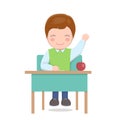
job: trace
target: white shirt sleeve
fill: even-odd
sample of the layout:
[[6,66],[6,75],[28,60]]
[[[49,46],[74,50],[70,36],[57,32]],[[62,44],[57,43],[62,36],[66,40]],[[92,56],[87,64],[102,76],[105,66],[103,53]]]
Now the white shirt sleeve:
[[52,70],[52,65],[49,64],[49,55],[48,50],[43,57],[41,61],[41,69],[44,70]]
[[81,54],[86,42],[84,40],[80,40],[78,44],[76,46],[76,48],[75,46],[72,50],[71,48],[71,52],[70,61],[71,61]]

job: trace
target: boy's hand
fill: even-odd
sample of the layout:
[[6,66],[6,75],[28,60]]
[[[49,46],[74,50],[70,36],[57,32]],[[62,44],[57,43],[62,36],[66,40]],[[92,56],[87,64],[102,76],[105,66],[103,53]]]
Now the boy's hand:
[[53,66],[52,69],[54,71],[59,71],[59,67],[57,66]]
[[82,40],[86,40],[85,41],[89,39],[89,35],[87,34],[83,34],[82,39]]

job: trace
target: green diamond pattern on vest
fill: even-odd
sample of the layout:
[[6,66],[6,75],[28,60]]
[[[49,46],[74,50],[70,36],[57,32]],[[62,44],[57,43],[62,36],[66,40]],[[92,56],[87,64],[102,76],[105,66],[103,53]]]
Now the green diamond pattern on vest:
[[60,70],[67,70],[65,71],[70,70],[70,55],[71,49],[66,48],[62,53],[62,51],[58,51],[58,52],[53,48],[51,49],[49,49],[49,60],[50,58],[49,64],[51,64],[53,66],[58,66]]

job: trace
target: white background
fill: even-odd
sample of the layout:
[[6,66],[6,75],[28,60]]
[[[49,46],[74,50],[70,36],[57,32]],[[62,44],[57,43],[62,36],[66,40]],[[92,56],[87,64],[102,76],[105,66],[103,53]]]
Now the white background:
[[[15,120],[46,120],[50,119],[54,120],[59,119],[91,120],[112,119],[120,119],[120,96],[120,86],[120,78],[119,74],[120,64],[120,56],[119,58],[120,44],[120,5],[119,0],[42,0],[1,0],[0,3],[0,120],[6,120],[10,119]],[[75,37],[70,47],[71,48],[75,46],[81,38],[83,33],[87,33],[90,35],[90,39],[88,40],[83,52],[83,61],[87,64],[86,70],[92,70],[92,74],[89,77],[88,87],[89,93],[89,111],[88,115],[84,114],[83,105],[83,93],[79,93],[79,111],[75,111],[75,93],[69,92],[69,98],[71,99],[72,105],[69,107],[64,107],[60,106],[54,107],[49,106],[49,101],[51,98],[51,92],[45,93],[45,111],[41,111],[41,93],[35,93],[36,100],[35,109],[36,114],[31,115],[31,100],[30,102],[31,95],[31,76],[24,74],[24,70],[36,70],[36,56],[39,54],[44,54],[49,47],[50,47],[46,40],[44,30],[44,26],[46,21],[49,16],[56,13],[63,13],[71,15],[75,21],[77,28]],[[61,99],[61,93],[60,96]]]

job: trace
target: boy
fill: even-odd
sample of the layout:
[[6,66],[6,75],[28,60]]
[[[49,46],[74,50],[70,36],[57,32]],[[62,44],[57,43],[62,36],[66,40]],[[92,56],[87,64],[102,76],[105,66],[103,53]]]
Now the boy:
[[[86,34],[85,33],[82,37],[82,40],[80,41],[79,42],[75,48],[71,49],[66,48],[71,44],[71,43],[73,39],[75,32],[75,24],[73,18],[65,14],[56,14],[51,16],[50,16],[47,21],[45,27],[46,39],[47,37],[48,43],[54,48],[49,49],[46,53],[42,59],[41,64],[42,71],[43,70],[60,71],[60,70],[69,71],[70,69],[70,62],[79,55],[81,54],[83,47],[84,49],[85,41],[90,37]],[[61,104],[65,106],[70,106],[71,104],[70,100],[68,98],[68,93],[67,91],[63,91],[62,94],[62,99]],[[50,102],[51,107],[52,106],[56,106],[59,104],[58,95],[58,91],[54,91],[53,94],[52,98]]]

